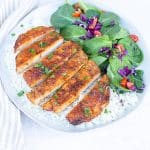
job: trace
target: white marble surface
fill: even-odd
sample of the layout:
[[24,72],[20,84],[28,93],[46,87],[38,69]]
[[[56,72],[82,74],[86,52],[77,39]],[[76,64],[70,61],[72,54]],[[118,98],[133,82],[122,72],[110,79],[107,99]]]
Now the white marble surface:
[[[50,149],[59,150],[73,150],[82,149],[91,150],[89,149],[98,150],[102,149],[105,150],[146,150],[150,150],[150,141],[149,143],[150,135],[150,116],[149,118],[150,111],[149,106],[150,108],[150,102],[149,98],[150,96],[150,92],[148,92],[147,92],[143,100],[143,101],[137,109],[131,113],[126,117],[110,125],[106,126],[102,128],[96,129],[90,131],[79,133],[69,133],[61,132],[53,130],[48,130],[41,127],[35,123],[23,114],[21,114],[23,128],[25,140],[26,150],[32,150],[34,149],[39,150],[46,150]],[[148,0],[136,1],[138,0],[99,0],[104,4],[112,6],[122,13],[128,20],[134,22],[137,28],[143,36],[148,48],[150,49],[149,39],[150,31],[149,29],[150,25],[149,15],[150,13],[150,1]],[[150,91],[149,86],[148,89]]]

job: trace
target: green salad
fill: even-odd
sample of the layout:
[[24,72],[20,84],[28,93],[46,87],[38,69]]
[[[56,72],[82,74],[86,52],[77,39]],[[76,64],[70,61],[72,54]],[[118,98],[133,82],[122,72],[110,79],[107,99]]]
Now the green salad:
[[143,71],[136,68],[141,64],[143,58],[143,54],[141,50],[137,44],[138,40],[138,36],[129,33],[127,29],[124,28],[121,24],[120,17],[114,13],[101,10],[100,9],[85,3],[82,1],[77,2],[79,3],[73,4],[67,2],[63,5],[59,7],[57,11],[53,13],[50,20],[52,25],[59,30],[61,35],[63,36],[65,40],[71,40],[77,42],[83,49],[91,60],[95,61],[96,64],[100,67],[102,74],[107,74],[110,79],[110,86],[115,90],[120,93],[135,91],[140,93],[143,92],[145,86],[143,82]]

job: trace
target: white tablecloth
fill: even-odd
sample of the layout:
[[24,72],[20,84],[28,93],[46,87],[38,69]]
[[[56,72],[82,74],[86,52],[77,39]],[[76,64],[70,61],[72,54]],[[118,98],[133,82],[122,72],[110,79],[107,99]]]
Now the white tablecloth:
[[[109,125],[102,128],[91,130],[86,132],[78,133],[66,133],[53,130],[49,131],[41,127],[35,123],[23,114],[21,114],[22,123],[23,129],[26,148],[28,150],[46,150],[50,149],[57,150],[75,150],[79,149],[92,150],[124,150],[150,150],[150,116],[149,118],[150,110],[150,87],[147,92],[142,102],[137,109],[124,118]],[[150,29],[150,21],[149,17],[150,11],[150,1],[148,0],[136,1],[138,0],[101,0],[102,3],[113,6],[125,16],[130,21],[134,22],[137,28],[144,37],[145,42],[150,50],[150,44],[149,40],[150,32],[149,27]],[[148,68],[150,64],[147,64]],[[147,56],[146,57],[147,60]]]

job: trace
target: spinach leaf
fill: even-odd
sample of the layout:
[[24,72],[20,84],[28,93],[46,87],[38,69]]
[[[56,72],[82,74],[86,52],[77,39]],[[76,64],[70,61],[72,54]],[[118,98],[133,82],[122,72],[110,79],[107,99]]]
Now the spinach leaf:
[[113,73],[111,66],[109,65],[107,69],[107,74],[110,79],[111,83],[111,86],[114,90],[115,88],[115,92],[116,91],[119,93],[129,92],[130,90],[127,89],[122,87],[120,84],[121,78],[122,80],[121,75],[120,77],[118,73],[117,75],[114,71]]
[[86,11],[85,15],[89,18],[96,16],[99,17],[100,15],[100,13],[96,10],[90,9]]
[[64,38],[65,40],[69,40],[78,41],[79,37],[84,36],[86,34],[86,30],[83,28],[79,26],[74,25],[70,25],[65,27],[61,29],[60,28],[60,33]]
[[84,11],[85,12],[90,9],[95,10],[100,12],[100,10],[96,7],[86,3],[81,0],[79,0],[79,4],[80,6]]
[[93,55],[97,54],[98,56],[98,53],[100,49],[100,48],[105,47],[110,47],[111,49],[112,45],[112,41],[110,41],[108,36],[99,36],[101,37],[96,37],[92,39],[88,40],[85,40],[83,43],[83,47],[86,53],[92,55]]
[[57,11],[56,12],[52,14],[51,19],[51,24],[57,28],[59,29],[68,25],[72,24],[74,21],[75,20],[72,16],[72,15],[74,11],[73,7],[71,6],[73,5],[65,4],[63,6],[59,7]]
[[112,22],[115,24],[118,24],[120,20],[120,19],[115,13],[109,12],[103,12],[100,17],[99,21],[104,25],[102,26],[109,26],[113,23]]
[[115,38],[113,37],[117,37],[115,36],[120,32],[121,28],[119,24],[117,24],[113,26],[102,26],[102,27],[101,31],[103,35],[108,35],[109,36],[111,40]]
[[129,60],[132,64],[132,65],[136,67],[139,66],[140,62],[141,63],[143,59],[143,54],[141,50],[137,44],[133,41],[131,41],[133,40],[129,38],[131,37],[127,37],[122,39],[119,41],[119,44],[123,44],[125,48],[128,52],[128,56],[127,54]]
[[110,66],[112,70],[115,74],[116,77],[120,76],[121,77],[118,73],[118,70],[125,67],[126,66],[128,66],[130,69],[132,67],[131,63],[129,61],[127,56],[124,56],[121,61],[117,56],[113,56],[109,58],[109,60]]
[[127,30],[122,27],[121,27],[120,31],[115,34],[111,35],[111,39],[113,40],[117,40],[127,37],[129,34]]
[[99,66],[104,62],[108,59],[107,58],[102,56],[93,56],[89,58],[92,60]]
[[137,89],[137,92],[141,93],[143,91],[144,87],[142,86],[144,86],[143,79],[143,71],[141,70],[136,70],[134,75],[131,75],[130,78],[129,78],[131,82],[133,82]]

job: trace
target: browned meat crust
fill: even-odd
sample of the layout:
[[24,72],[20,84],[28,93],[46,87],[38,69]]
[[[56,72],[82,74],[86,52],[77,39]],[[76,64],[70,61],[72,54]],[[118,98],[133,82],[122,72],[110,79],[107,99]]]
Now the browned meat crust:
[[109,81],[107,76],[105,74],[100,80],[92,89],[84,98],[79,104],[72,109],[66,117],[69,122],[74,125],[78,125],[84,122],[88,122],[90,121],[99,115],[100,115],[103,110],[107,105],[109,102],[110,93],[109,88]]
[[82,66],[86,63],[88,59],[86,55],[83,51],[79,50],[72,58],[70,58],[68,62],[67,62],[63,65],[56,69],[51,76],[50,76],[43,82],[36,87],[31,92],[27,93],[27,96],[30,101],[35,104],[39,104],[43,98],[47,97],[48,96],[54,91],[60,87],[65,83],[65,81],[72,77],[75,73],[77,73]]
[[15,43],[14,50],[16,52],[21,50],[21,49],[26,47],[27,46],[28,46],[34,42],[35,42],[41,39],[42,37],[50,32],[56,30],[52,27],[39,26],[35,28],[33,28],[25,33],[21,34],[18,38]]
[[[46,66],[49,70],[53,71],[57,68],[62,65],[74,54],[79,50],[81,50],[80,46],[73,42],[69,41],[67,42],[66,42],[62,45],[55,51],[54,52],[49,54],[49,55],[42,59],[41,63],[45,68]],[[25,80],[30,87],[32,87],[36,85],[45,80],[48,76],[49,75],[45,74],[42,68],[33,66],[23,74],[23,76]]]
[[54,48],[60,45],[63,41],[63,39],[57,32],[53,31],[54,32],[51,32],[47,35],[41,40],[32,44],[28,47],[27,48],[22,50],[16,57],[16,69],[18,73],[19,71],[19,73],[23,71],[29,67],[33,64],[34,64],[41,60],[43,56],[44,57],[48,53],[54,50]]
[[43,109],[45,110],[57,112],[61,112],[62,111],[79,97],[80,94],[89,84],[90,83],[98,77],[100,73],[99,69],[96,64],[92,61],[88,61],[88,63],[83,67],[82,67],[80,71],[63,85],[61,89],[58,90],[55,94],[48,102],[43,105]]

